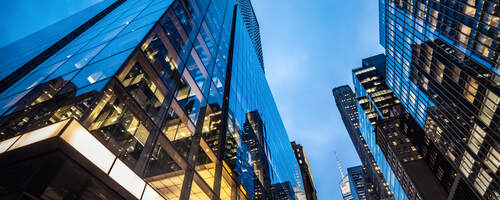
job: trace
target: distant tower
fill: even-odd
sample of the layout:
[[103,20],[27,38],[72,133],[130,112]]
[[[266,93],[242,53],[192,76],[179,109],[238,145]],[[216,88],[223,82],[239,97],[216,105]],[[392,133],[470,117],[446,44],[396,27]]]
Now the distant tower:
[[335,155],[338,167],[341,175],[342,179],[344,179],[344,177],[340,162],[336,153],[335,151]]
[[335,155],[339,171],[340,171],[341,177],[342,178],[339,184],[340,189],[344,200],[354,200],[354,197],[353,197],[350,185],[349,177],[344,175],[342,171],[341,165],[336,153],[335,151]]

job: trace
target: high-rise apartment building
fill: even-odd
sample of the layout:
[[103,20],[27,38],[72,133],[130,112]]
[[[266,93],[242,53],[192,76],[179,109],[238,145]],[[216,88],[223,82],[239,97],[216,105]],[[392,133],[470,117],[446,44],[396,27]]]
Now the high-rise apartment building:
[[317,200],[316,191],[314,184],[313,179],[312,173],[307,159],[306,154],[302,145],[298,144],[294,141],[292,141],[291,144],[300,168],[304,190],[306,195],[307,200]]
[[445,188],[450,194],[463,199],[500,199],[500,140],[499,136],[500,130],[500,75],[499,44],[500,5],[498,1],[492,0],[411,1],[399,0],[379,0],[380,12],[380,43],[386,48],[387,62],[387,84],[398,98],[408,112],[424,130],[429,140],[450,164],[455,172],[447,177],[454,180]]
[[333,89],[333,94],[338,109],[348,133],[361,161],[363,166],[365,169],[365,178],[368,195],[368,199],[393,199],[393,195],[390,194],[390,190],[374,158],[372,153],[359,129],[357,102],[356,96],[350,87],[345,85]]
[[303,188],[294,168],[296,160],[265,77],[258,25],[249,0],[106,0],[100,3],[1,49],[0,102],[0,198],[25,199],[188,199],[266,199],[268,185],[287,182],[290,191]]

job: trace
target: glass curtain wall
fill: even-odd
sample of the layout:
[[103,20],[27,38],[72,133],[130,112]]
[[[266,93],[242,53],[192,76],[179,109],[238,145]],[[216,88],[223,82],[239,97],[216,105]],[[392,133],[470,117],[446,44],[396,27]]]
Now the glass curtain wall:
[[[300,175],[290,168],[296,162],[285,130],[268,85],[253,42],[243,21],[237,2],[230,0],[189,0],[183,1],[161,0],[127,0],[22,78],[0,94],[0,139],[4,140],[41,127],[71,118],[76,119],[101,143],[166,199],[254,199],[254,184],[253,157],[247,146],[241,139],[246,113],[258,110],[265,124],[264,133],[268,145],[266,150],[273,183],[290,181],[294,187],[302,187]],[[224,95],[230,99],[224,107]]]

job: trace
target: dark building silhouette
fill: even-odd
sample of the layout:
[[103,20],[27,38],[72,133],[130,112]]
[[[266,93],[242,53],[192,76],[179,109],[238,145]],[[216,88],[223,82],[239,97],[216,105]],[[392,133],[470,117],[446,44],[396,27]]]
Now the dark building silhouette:
[[292,141],[291,144],[301,171],[302,181],[304,185],[304,189],[307,199],[308,200],[317,200],[316,191],[314,184],[312,173],[307,159],[306,154],[302,145],[298,144],[294,141]]

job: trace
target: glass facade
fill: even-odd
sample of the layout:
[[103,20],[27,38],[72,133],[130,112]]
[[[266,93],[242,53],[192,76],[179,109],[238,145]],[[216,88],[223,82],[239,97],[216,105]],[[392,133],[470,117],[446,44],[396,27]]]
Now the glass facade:
[[[30,146],[14,151],[10,144],[14,144],[28,132],[39,130],[69,120],[80,125],[93,142],[105,147],[111,158],[111,168],[93,169],[91,165],[83,166],[110,190],[119,191],[125,187],[126,192],[117,195],[127,199],[129,194],[138,199],[144,199],[152,194],[161,199],[265,199],[271,192],[271,184],[287,182],[292,196],[294,191],[303,191],[302,178],[286,132],[265,77],[257,22],[249,1],[219,0],[188,0],[184,1],[162,0],[124,0],[106,3],[113,6],[102,6],[100,15],[63,45],[53,45],[49,48],[57,50],[50,56],[36,56],[40,61],[26,61],[22,68],[27,72],[7,75],[3,82],[9,82],[10,86],[0,90],[0,141],[6,148],[4,155],[0,154],[1,165],[11,167],[15,161],[1,158],[24,153]],[[28,194],[37,197],[55,198],[65,194],[54,185],[49,193],[40,193],[46,186],[42,185],[35,189],[28,187],[10,191],[8,195]],[[15,162],[35,162],[20,156]],[[33,144],[43,144],[57,139],[53,137]],[[73,152],[74,146],[60,150]],[[3,180],[0,185],[7,185],[10,180]],[[38,183],[46,179],[30,179]],[[245,138],[251,133],[253,139]],[[128,178],[138,177],[128,182]],[[85,157],[85,153],[76,149]],[[72,158],[78,163],[80,159]]]
[[394,198],[382,173],[364,137],[361,133],[359,127],[357,99],[354,93],[350,87],[345,85],[333,89],[333,95],[345,126],[365,170],[365,182],[367,193],[367,199],[392,199]]
[[498,123],[500,114],[498,107],[500,101],[499,48],[499,2],[487,0],[425,1],[380,0],[380,22],[381,44],[386,48],[387,62],[387,83],[409,113],[414,117],[430,139],[458,173],[454,177],[455,183],[448,188],[458,197],[466,199],[500,199],[500,177],[497,169],[500,163],[499,144],[498,134],[500,131]]
[[384,55],[378,55],[369,58],[363,59],[363,67],[353,70],[353,79],[357,101],[357,105],[359,128],[361,134],[365,139],[370,151],[378,165],[378,169],[383,175],[390,190],[395,199],[400,200],[408,199],[408,198],[404,191],[393,170],[390,166],[387,159],[376,142],[376,136],[375,129],[377,121],[389,116],[390,109],[391,107],[400,103],[398,99],[394,95],[384,82],[385,66],[385,59]]
[[0,66],[9,66],[9,68],[4,68],[0,74],[0,79],[5,79],[8,75],[12,73],[40,54],[52,45],[55,44],[80,26],[84,25],[87,22],[93,17],[97,15],[107,7],[116,2],[112,0],[106,0],[92,6],[67,18],[45,28],[26,37],[1,48],[0,49],[1,54],[0,57]]
[[365,182],[363,169],[362,166],[355,166],[357,167],[353,167],[347,168],[350,186],[352,193],[353,199],[360,200],[366,200],[368,199],[367,194],[366,182]]
[[[423,129],[419,127],[418,123],[399,105],[391,107],[390,116],[378,121],[375,129],[376,135],[376,142],[387,159],[389,165],[392,169],[409,199],[447,199],[449,193],[442,187],[448,184],[439,173],[435,174],[430,169],[442,167],[445,163],[441,160],[426,162],[423,156],[428,156],[428,150],[432,148],[428,143],[422,142],[418,142],[426,139]],[[446,173],[455,173],[453,170]],[[433,155],[435,160],[438,155]]]

